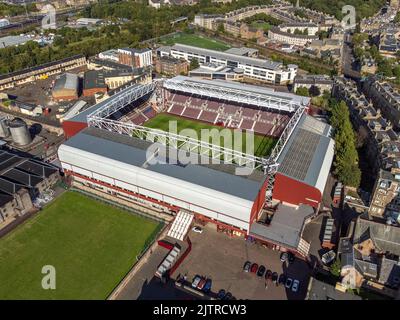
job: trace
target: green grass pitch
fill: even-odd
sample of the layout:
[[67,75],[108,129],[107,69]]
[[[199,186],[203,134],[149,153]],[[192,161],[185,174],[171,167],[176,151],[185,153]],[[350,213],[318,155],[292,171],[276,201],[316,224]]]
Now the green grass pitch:
[[[160,226],[158,223],[123,211],[75,192],[66,192],[46,207],[42,211],[0,240],[0,300],[7,299],[105,299],[122,279],[136,260],[136,255],[140,253],[151,236],[155,234]],[[41,283],[44,276],[41,272],[44,265],[51,265],[55,267],[56,273],[56,290],[46,290],[42,289]]]
[[194,46],[212,50],[225,51],[231,48],[230,46],[223,42],[219,41],[209,38],[193,34],[183,33],[166,38],[162,42],[166,45],[172,45],[177,43]]
[[[186,129],[191,129],[195,130],[199,141],[201,137],[201,129],[216,129],[220,130],[225,128],[216,126],[202,122],[190,120],[185,118],[164,113],[161,113],[156,116],[145,123],[144,126],[146,127],[163,130],[168,132],[169,130],[170,121],[177,121],[177,134],[187,135],[181,130]],[[272,150],[276,143],[277,139],[271,137],[258,135],[254,135],[254,155],[259,156],[266,156],[270,154]],[[246,137],[244,133],[242,136],[242,152],[246,152]],[[225,145],[222,137],[216,144],[221,145]],[[208,142],[212,142],[211,138]]]

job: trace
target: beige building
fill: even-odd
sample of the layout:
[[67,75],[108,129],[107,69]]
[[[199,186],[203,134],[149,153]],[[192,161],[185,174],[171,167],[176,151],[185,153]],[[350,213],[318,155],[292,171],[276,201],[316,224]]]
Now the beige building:
[[299,46],[303,47],[315,40],[318,40],[318,36],[312,35],[304,35],[281,31],[279,28],[271,28],[268,32],[268,37],[270,40],[297,46]]

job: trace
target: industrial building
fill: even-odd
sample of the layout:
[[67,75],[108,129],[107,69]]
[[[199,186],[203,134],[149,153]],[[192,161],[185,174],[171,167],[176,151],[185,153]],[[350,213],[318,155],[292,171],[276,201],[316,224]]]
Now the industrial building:
[[255,58],[224,52],[206,49],[180,44],[176,44],[171,47],[162,47],[157,50],[157,54],[161,57],[166,56],[170,56],[188,61],[194,59],[198,60],[200,65],[205,65],[211,63],[217,65],[221,65],[239,69],[243,71],[244,76],[252,79],[275,84],[283,84],[292,83],[297,73],[297,66],[291,64],[286,67],[284,67],[282,63],[269,60]]
[[14,154],[4,150],[0,150],[0,223],[9,221],[13,219],[17,216],[23,215],[33,209],[33,200],[40,194],[55,184],[59,179],[59,170],[50,165],[39,161]]
[[[218,81],[198,80],[181,76],[158,83],[130,86],[63,123],[64,130],[69,139],[59,148],[58,155],[64,172],[73,179],[74,185],[101,194],[114,195],[116,200],[121,199],[172,215],[178,215],[183,212],[192,214],[198,220],[209,222],[233,234],[251,237],[276,249],[293,251],[304,256],[308,254],[309,245],[302,237],[304,226],[318,213],[333,157],[334,147],[330,126],[307,115],[310,99],[261,87]],[[170,133],[142,126],[143,120],[129,116],[144,105],[147,101],[153,112],[165,112],[200,121],[212,123],[219,122],[227,127],[252,130],[257,133],[277,137],[279,141],[269,157],[261,158],[220,147],[225,159],[233,158],[231,162],[223,161],[213,152],[215,145],[202,143],[202,148],[210,149],[211,158],[197,153],[200,142],[183,136],[173,136],[178,145],[185,141],[188,146],[184,153],[193,161],[185,165],[178,156],[179,148],[162,144],[171,139]],[[237,175],[238,170],[245,167],[252,168],[246,175]],[[124,116],[122,112],[131,105],[134,110]],[[160,136],[155,140],[160,143],[154,146],[155,136]]]
[[78,99],[79,93],[79,80],[78,75],[70,73],[65,73],[55,79],[55,83],[52,90],[52,95],[54,99],[58,101],[61,100],[73,100]]

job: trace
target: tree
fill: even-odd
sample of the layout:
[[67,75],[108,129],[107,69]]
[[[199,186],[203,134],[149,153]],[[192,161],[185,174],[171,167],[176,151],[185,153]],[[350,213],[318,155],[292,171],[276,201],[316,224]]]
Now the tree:
[[190,62],[190,67],[189,65],[190,70],[193,70],[199,68],[200,65],[197,59],[193,58]]
[[305,87],[300,87],[296,90],[296,94],[301,96],[305,96],[308,97],[309,95],[309,90]]
[[358,166],[358,154],[356,148],[356,141],[354,132],[350,120],[350,114],[346,104],[343,100],[339,103],[333,99],[330,102],[330,107],[331,113],[330,122],[335,130],[334,140],[335,138],[335,150],[334,173],[343,184],[353,187],[358,187],[361,180],[361,172]]
[[330,272],[333,276],[338,277],[340,276],[341,272],[341,263],[339,257],[330,267]]
[[308,92],[309,90],[309,95],[313,97],[319,96],[321,93],[319,87],[318,87],[314,85],[313,85],[309,88]]

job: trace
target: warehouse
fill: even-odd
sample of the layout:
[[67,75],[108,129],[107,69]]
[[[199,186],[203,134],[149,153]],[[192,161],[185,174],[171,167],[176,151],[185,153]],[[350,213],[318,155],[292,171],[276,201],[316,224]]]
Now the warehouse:
[[61,100],[73,100],[78,99],[79,82],[79,78],[76,74],[64,73],[56,79],[52,92],[53,98],[58,101]]

